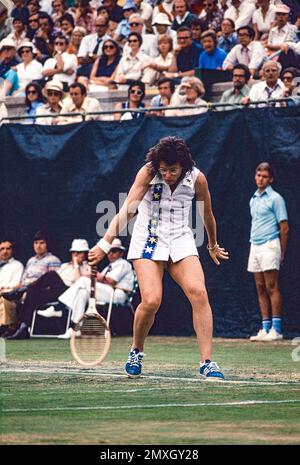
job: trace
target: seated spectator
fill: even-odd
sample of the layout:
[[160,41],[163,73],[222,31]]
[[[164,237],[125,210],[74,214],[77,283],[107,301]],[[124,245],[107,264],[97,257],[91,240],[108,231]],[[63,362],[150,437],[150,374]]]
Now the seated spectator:
[[289,18],[290,8],[284,4],[280,4],[275,7],[275,13],[276,25],[270,29],[268,39],[267,47],[270,52],[274,52],[280,50],[282,45],[287,42],[298,42],[297,32],[297,28],[293,25],[288,22]]
[[172,24],[174,20],[174,0],[158,0],[156,4],[156,6],[154,6],[152,17],[155,21],[157,14],[162,13],[167,15],[168,19]]
[[265,52],[263,47],[260,42],[253,40],[255,34],[253,29],[248,26],[246,27],[242,27],[237,30],[239,44],[233,47],[225,59],[223,63],[223,69],[228,70],[232,70],[235,64],[243,64],[249,67],[252,76],[256,76],[264,60]]
[[68,52],[77,56],[80,46],[81,42],[83,38],[86,34],[86,30],[85,29],[78,26],[76,27],[75,27],[72,33],[71,39],[69,45]]
[[171,28],[176,31],[180,28],[184,27],[188,27],[189,28],[192,21],[196,19],[197,17],[189,11],[189,5],[187,0],[175,0],[174,3],[174,19]]
[[155,84],[164,74],[169,68],[172,62],[173,56],[173,42],[171,37],[167,35],[160,35],[158,39],[158,48],[160,53],[159,56],[153,59],[149,62],[142,66],[142,70],[149,69],[147,70],[152,70],[152,76],[149,82],[149,86]]
[[276,8],[275,5],[271,4],[269,0],[257,0],[257,4],[259,8],[254,11],[252,18],[252,26],[255,32],[254,40],[259,40],[264,33],[268,33],[271,27],[274,26],[275,18],[275,12]]
[[85,113],[90,112],[101,112],[101,107],[97,99],[93,98],[87,96],[87,89],[82,83],[76,82],[71,85],[69,89],[70,97],[64,100],[63,105],[61,112],[62,114],[67,113],[80,113],[84,115],[84,118],[79,115],[77,116],[59,116],[57,120],[57,124],[66,124],[82,122],[83,121],[98,120],[102,119],[100,115],[85,115]]
[[87,34],[92,34],[95,32],[96,28],[95,24],[97,17],[97,12],[90,6],[88,2],[84,3],[82,1],[80,5],[76,8],[74,18],[75,26],[83,27],[87,30]]
[[190,27],[192,34],[193,43],[194,43],[200,47],[202,51],[202,49],[201,36],[203,31],[202,28],[201,20],[198,18],[196,18],[196,19],[192,21]]
[[11,26],[8,22],[7,20],[8,16],[8,7],[0,3],[0,42],[5,38],[8,36],[11,31]]
[[[30,287],[34,285],[37,280],[48,271],[57,270],[61,264],[60,260],[49,251],[49,237],[44,231],[39,231],[34,235],[33,247],[36,255],[29,259],[27,263],[20,283],[12,289],[12,291],[2,293],[3,297],[8,300],[13,301],[18,303],[17,312],[18,319],[19,319],[19,315],[18,311],[22,302],[26,297],[26,293]],[[17,330],[11,337],[15,338],[16,334],[20,338],[28,338],[28,327],[26,323],[21,323]]]
[[63,85],[64,91],[67,92],[70,86],[75,80],[76,73],[77,67],[77,58],[75,54],[71,54],[67,51],[69,43],[68,38],[64,36],[56,36],[55,40],[54,45],[53,57],[46,60],[43,67],[42,72],[43,77],[48,80],[55,80],[60,81]]
[[35,13],[35,14],[29,16],[28,23],[28,25],[26,33],[26,38],[32,41],[35,35],[39,28],[39,13]]
[[114,39],[121,44],[128,39],[128,35],[129,35],[131,31],[129,23],[129,17],[137,10],[136,6],[133,1],[134,0],[128,0],[124,3],[123,8],[123,15],[124,17],[117,26],[114,35]]
[[143,101],[145,94],[145,86],[143,82],[139,81],[132,81],[128,88],[128,100],[125,102],[118,102],[115,106],[115,110],[123,110],[127,109],[128,111],[124,113],[114,113],[114,119],[118,121],[121,120],[126,120],[139,118],[145,116],[145,112],[131,111],[129,110],[137,110],[141,108],[145,108],[145,105]]
[[[134,283],[134,275],[131,264],[123,258],[125,249],[119,239],[114,239],[110,250],[107,256],[109,261],[109,265],[103,269],[102,273],[97,273],[95,293],[96,303],[109,303],[113,291],[114,293],[113,302],[121,304],[126,302],[129,293],[132,291]],[[71,337],[74,325],[79,321],[85,310],[90,296],[90,278],[86,277],[80,277],[73,286],[72,286],[59,297],[59,301],[64,304],[72,310],[71,319],[71,328],[63,335],[58,336],[58,338],[67,339]]]
[[102,16],[98,16],[95,23],[96,33],[91,34],[87,35],[82,39],[79,50],[77,55],[79,64],[80,66],[77,71],[77,76],[84,76],[89,78],[93,65],[97,57],[102,54],[102,46],[104,41],[111,38],[107,33],[108,23],[106,19]]
[[172,79],[180,79],[186,76],[194,76],[195,72],[195,68],[198,66],[200,53],[201,55],[202,48],[194,43],[193,44],[192,34],[190,29],[186,27],[182,27],[177,30],[177,45],[174,51],[174,54],[172,62],[165,76]]
[[86,79],[86,82],[81,81],[88,87],[90,92],[94,92],[108,90],[110,87],[112,80],[112,76],[118,65],[121,58],[121,55],[119,45],[112,39],[108,39],[104,41],[102,48],[103,54],[97,58],[94,64],[91,72],[90,79]]
[[13,18],[20,17],[22,20],[24,24],[26,24],[28,19],[29,13],[27,8],[24,3],[26,2],[23,0],[14,0],[15,7],[12,10],[10,16]]
[[224,13],[219,7],[217,0],[203,0],[203,6],[204,8],[201,13],[199,17],[201,21],[202,31],[210,30],[214,30],[216,32],[220,31]]
[[40,7],[39,0],[26,0],[26,5],[29,15],[29,17],[34,14],[35,14],[39,13]]
[[75,27],[75,24],[74,19],[72,15],[68,13],[66,13],[60,18],[59,23],[59,27],[63,35],[68,38],[69,42],[71,40],[72,34]]
[[254,3],[249,2],[244,0],[231,0],[231,5],[226,10],[224,14],[224,18],[230,18],[235,24],[236,31],[237,30],[242,27],[249,26],[251,23],[253,14],[256,9]]
[[17,16],[13,19],[12,23],[13,27],[13,32],[10,33],[7,37],[7,39],[9,39],[13,41],[16,48],[19,49],[19,48],[23,43],[29,41],[26,37],[26,26],[25,28],[26,23],[22,20],[22,18]]
[[25,104],[26,106],[24,114],[29,116],[33,116],[33,118],[24,119],[21,124],[31,124],[36,122],[34,117],[39,107],[43,106],[44,100],[41,87],[36,82],[31,82],[26,86],[25,91]]
[[[174,94],[175,88],[175,84],[173,80],[168,78],[162,77],[158,82],[157,86],[159,94],[153,97],[151,101],[151,107],[166,107],[170,105],[172,96]],[[157,110],[159,111],[151,111],[151,115],[161,116],[165,116],[165,111],[161,111]]]
[[24,268],[23,264],[14,258],[15,251],[14,249],[14,241],[5,238],[0,243],[0,336],[5,337],[14,333],[17,327],[16,308],[16,303],[8,300],[3,297],[1,293],[10,291],[20,284]]
[[153,9],[150,3],[144,0],[133,0],[134,3],[136,7],[137,13],[143,18],[146,29],[146,31],[150,33],[152,32],[151,23],[153,11]]
[[[140,34],[143,40],[141,48],[141,52],[151,57],[155,57],[159,54],[157,46],[157,37],[153,34],[149,34],[145,33],[145,29],[144,20],[138,13],[134,13],[130,16],[129,21],[130,31],[136,33]],[[129,54],[130,50],[127,42],[124,47],[123,55]]]
[[16,66],[19,62],[16,57],[16,48],[14,43],[11,39],[5,38],[0,43],[0,76],[3,80],[3,86],[1,90],[3,96],[10,95],[19,88],[19,82],[18,75],[15,69]]
[[51,57],[53,52],[55,36],[57,31],[55,31],[53,21],[50,15],[42,11],[39,14],[39,27],[33,38],[33,43],[37,51],[38,58],[43,64],[46,59]]
[[53,0],[52,3],[52,12],[51,16],[54,23],[54,26],[59,27],[60,27],[60,21],[62,17],[65,13],[67,9],[64,0]]
[[35,120],[36,124],[48,125],[52,125],[57,124],[57,115],[61,112],[62,108],[62,99],[64,94],[63,91],[63,86],[61,82],[57,81],[48,81],[45,86],[43,90],[43,94],[48,102],[36,109],[36,116],[48,115],[53,113],[56,116],[50,117],[40,117]]
[[[179,87],[178,94],[173,96],[170,106],[191,106],[191,108],[175,109],[165,110],[165,116],[183,116],[198,115],[207,112],[207,102],[202,99],[205,93],[205,89],[201,80],[195,77],[185,77]],[[196,108],[199,105],[205,105],[205,107]]]
[[141,80],[146,83],[149,83],[151,80],[151,74],[147,68],[144,69],[141,67],[150,62],[150,57],[141,51],[142,40],[142,36],[138,33],[130,33],[128,37],[128,44],[130,48],[130,53],[123,55],[111,79],[118,84],[127,84],[134,80]]
[[31,42],[24,42],[18,50],[18,54],[21,58],[21,62],[15,68],[18,76],[19,86],[19,90],[15,91],[14,95],[20,95],[24,94],[27,84],[33,81],[39,81],[43,79],[42,72],[42,64],[38,62],[35,58],[36,54],[36,50]]
[[[274,99],[279,99],[284,97],[285,87],[283,83],[279,78],[281,70],[281,66],[278,62],[274,61],[267,61],[262,68],[263,76],[263,80],[253,85],[249,93],[249,97],[244,100],[244,103],[247,103],[261,101],[267,101]],[[268,106],[270,105],[267,103],[257,105],[260,107]],[[280,106],[280,103],[273,103],[272,106]]]
[[163,13],[158,13],[152,23],[153,29],[154,32],[158,42],[159,38],[163,35],[167,35],[171,37],[173,43],[173,47],[176,43],[176,32],[170,28],[171,24],[169,20],[167,15]]
[[221,27],[221,32],[218,38],[218,48],[219,48],[223,49],[227,55],[233,47],[238,43],[237,35],[235,31],[235,25],[233,21],[229,18],[227,18],[222,20]]
[[223,62],[227,55],[223,50],[217,47],[217,37],[214,31],[207,30],[203,33],[201,37],[202,39],[202,43],[204,50],[199,59],[199,68],[204,69],[222,69]]
[[[234,66],[233,71],[232,81],[233,87],[223,92],[219,103],[236,104],[241,103],[245,97],[248,97],[250,90],[249,86],[247,84],[250,78],[250,72],[248,67],[242,64],[238,64]],[[217,110],[229,110],[237,108],[237,106],[226,106],[222,107],[217,107]]]
[[103,5],[100,5],[97,9],[97,16],[103,16],[106,21],[109,21],[110,17],[108,8]]
[[119,23],[123,18],[123,12],[122,7],[121,7],[117,4],[117,0],[103,0],[102,2],[103,6],[104,6],[108,9],[109,13],[109,19],[114,22],[117,23]]
[[282,71],[280,77],[285,87],[283,97],[289,97],[288,101],[282,103],[282,106],[291,106],[300,105],[300,95],[298,90],[300,82],[300,70],[296,68],[290,67]]
[[[75,239],[70,250],[71,254],[71,261],[67,263],[63,263],[57,270],[48,271],[35,281],[34,285],[29,286],[25,297],[18,309],[18,315],[20,323],[18,330],[8,338],[13,340],[18,339],[25,339],[29,338],[29,333],[28,329],[32,324],[32,320],[34,311],[49,302],[55,301],[82,276],[89,276],[90,272],[90,268],[87,262],[86,255],[89,249],[87,241],[83,239]],[[55,311],[54,307],[49,307],[44,311],[39,309],[39,314],[45,317],[56,317],[61,316],[61,313]]]

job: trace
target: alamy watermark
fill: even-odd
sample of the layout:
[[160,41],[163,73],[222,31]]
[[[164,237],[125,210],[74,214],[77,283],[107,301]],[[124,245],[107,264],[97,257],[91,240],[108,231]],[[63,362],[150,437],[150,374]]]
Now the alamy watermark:
[[[139,221],[142,228],[147,228],[151,221],[153,226],[154,224],[158,235],[160,234],[164,236],[180,238],[190,227],[193,234],[197,248],[204,243],[204,201],[194,201],[192,205],[190,201],[185,201],[165,199],[158,202],[149,201],[133,202],[128,205],[127,211],[133,218],[126,224],[127,220],[124,221],[124,227],[121,226],[120,231],[117,235],[121,237],[131,236],[137,217],[135,216],[138,209],[140,213]],[[109,200],[104,200],[99,202],[96,207],[96,213],[100,215],[96,225],[96,231],[99,237],[104,236],[113,218],[120,210],[127,197],[127,193],[119,193],[118,205]]]

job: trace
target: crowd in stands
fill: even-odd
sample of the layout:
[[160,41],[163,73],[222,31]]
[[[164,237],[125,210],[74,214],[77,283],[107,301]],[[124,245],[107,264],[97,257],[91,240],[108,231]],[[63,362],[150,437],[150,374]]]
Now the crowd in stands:
[[[201,113],[208,110],[209,91],[213,82],[229,81],[231,85],[221,97],[222,109],[231,109],[233,104],[251,106],[251,102],[285,99],[275,105],[299,105],[300,61],[300,1],[293,0],[118,0],[13,0],[14,8],[9,12],[5,6],[0,6],[0,72],[2,100],[8,101],[11,96],[23,96],[26,104],[27,123],[48,124],[63,124],[82,121],[80,114],[93,111],[94,115],[87,115],[84,119],[105,119],[100,103],[92,94],[100,91],[128,90],[128,101],[116,103],[115,110],[133,110],[114,114],[116,120],[143,117],[145,108],[154,107],[146,115],[175,116]],[[76,113],[77,116],[59,116],[60,113]],[[150,93],[153,99],[145,98]],[[56,116],[46,117],[50,113]],[[44,118],[35,118],[36,114]]]

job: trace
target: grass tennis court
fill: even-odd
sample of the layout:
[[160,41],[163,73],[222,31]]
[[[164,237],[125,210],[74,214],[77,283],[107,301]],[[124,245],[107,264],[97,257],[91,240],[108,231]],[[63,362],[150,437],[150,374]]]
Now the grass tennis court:
[[300,363],[292,360],[293,345],[288,340],[275,343],[251,343],[246,340],[214,339],[214,358],[223,369],[227,382],[212,382],[202,381],[197,378],[198,357],[195,338],[151,336],[147,341],[144,363],[144,376],[136,380],[128,379],[123,372],[123,365],[127,356],[131,338],[114,337],[108,357],[97,369],[84,369],[71,360],[68,341],[52,339],[36,339],[6,342],[7,362],[1,365],[1,397],[2,413],[1,430],[2,444],[111,444],[186,445],[215,444],[300,444]]

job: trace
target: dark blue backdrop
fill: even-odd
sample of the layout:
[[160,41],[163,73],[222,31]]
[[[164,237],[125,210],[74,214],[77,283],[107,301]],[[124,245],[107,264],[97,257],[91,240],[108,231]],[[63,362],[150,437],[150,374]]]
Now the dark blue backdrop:
[[[146,153],[162,136],[177,135],[186,140],[199,167],[207,176],[218,226],[218,240],[230,253],[230,261],[217,268],[211,261],[204,246],[199,250],[205,272],[208,290],[214,314],[215,336],[245,337],[256,331],[259,323],[259,312],[252,277],[246,270],[249,245],[250,216],[249,211],[249,200],[255,189],[254,170],[260,161],[269,161],[275,166],[276,176],[273,187],[281,193],[287,202],[291,231],[286,260],[281,272],[281,283],[284,300],[284,322],[286,335],[293,336],[300,333],[300,286],[299,282],[300,246],[300,200],[300,108],[238,110],[203,114],[199,117],[173,118],[145,118],[121,122],[90,122],[65,126],[51,127],[13,124],[0,127],[1,153],[0,161],[1,175],[1,236],[8,234],[17,238],[19,256],[24,262],[32,253],[32,235],[38,228],[45,227],[50,230],[55,241],[53,251],[66,261],[70,242],[77,237],[87,238],[92,246],[97,238],[95,226],[99,216],[95,210],[99,201],[109,199],[118,205],[119,192],[127,192],[138,169],[143,165]],[[166,275],[165,280],[164,300],[152,332],[158,334],[188,335],[193,333],[189,305],[179,288]],[[123,239],[128,246],[128,238]]]

